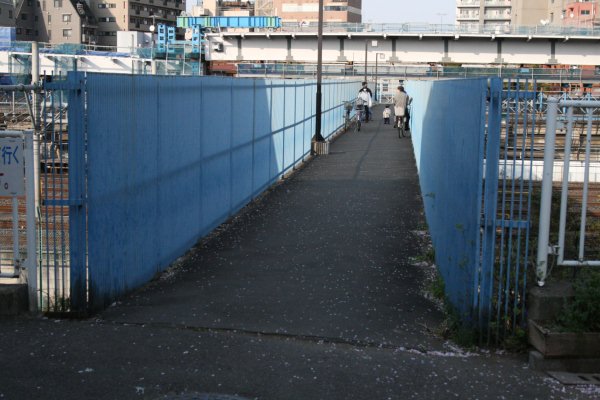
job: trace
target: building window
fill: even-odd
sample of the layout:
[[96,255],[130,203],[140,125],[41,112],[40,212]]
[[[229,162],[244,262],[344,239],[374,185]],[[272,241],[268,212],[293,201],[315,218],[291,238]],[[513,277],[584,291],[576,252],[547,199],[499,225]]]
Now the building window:
[[46,2],[47,1],[43,0],[42,5],[42,10],[45,11],[46,11]]
[[54,0],[54,8],[62,8],[62,0]]
[[28,7],[31,7],[33,3],[33,1],[31,0],[27,0],[27,3]]
[[67,38],[72,36],[72,29],[63,29],[63,37],[67,37]]
[[347,6],[324,6],[324,11],[347,11]]
[[13,11],[11,10],[9,10],[9,19],[13,19]]
[[19,35],[22,33],[22,29],[20,28],[16,28],[16,34]]
[[48,14],[48,25],[50,25],[52,20],[51,16],[52,15]]
[[52,37],[52,31],[50,30],[48,30],[48,35],[49,41]]
[[38,15],[35,15],[34,17],[34,21],[37,22],[38,20]]
[[27,20],[28,18],[27,14],[23,13],[25,14],[21,14],[21,19],[23,20]]
[[33,30],[31,29],[26,29],[26,34],[27,36],[31,36],[33,34]]
[[37,30],[35,30],[35,36],[39,36],[39,31]]
[[116,18],[114,17],[101,17],[97,19],[99,20],[97,21],[102,22],[116,22]]
[[63,14],[62,17],[62,21],[65,22],[71,22],[71,14]]
[[581,15],[590,15],[590,10],[581,10]]

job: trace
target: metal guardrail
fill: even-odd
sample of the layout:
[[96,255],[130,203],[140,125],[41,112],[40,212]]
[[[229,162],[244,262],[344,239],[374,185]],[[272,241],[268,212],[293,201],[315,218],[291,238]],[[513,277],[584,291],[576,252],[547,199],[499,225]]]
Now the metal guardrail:
[[[546,138],[545,142],[542,190],[537,257],[537,269],[538,285],[543,286],[548,275],[548,255],[552,254],[557,256],[557,265],[568,266],[591,266],[596,267],[600,266],[600,260],[590,260],[585,258],[586,242],[586,221],[588,213],[588,198],[590,179],[590,161],[592,134],[592,123],[594,110],[600,109],[600,101],[590,100],[560,100],[556,98],[548,99]],[[581,209],[579,237],[577,260],[565,260],[565,242],[567,210],[571,145],[571,139],[573,134],[574,112],[575,108],[582,108],[586,110],[587,128],[585,153],[583,193],[581,203]],[[567,107],[567,130],[565,144],[565,155],[562,180],[562,185],[558,239],[558,244],[549,247],[553,172],[556,142],[556,134],[560,107]]]
[[[372,76],[376,74],[381,77],[387,76],[413,78],[431,78],[436,79],[453,78],[498,77],[506,79],[534,79],[539,81],[550,80],[555,82],[582,81],[600,81],[600,71],[583,69],[538,68],[490,67],[454,67],[422,65],[388,65],[380,63],[375,72],[375,64],[367,64],[367,75]],[[316,64],[253,63],[242,63],[237,65],[239,76],[312,76],[316,75]],[[330,76],[365,76],[365,66],[360,64],[349,65],[345,64],[330,64],[323,66],[323,74]]]
[[[443,34],[453,35],[460,34],[486,34],[558,36],[563,37],[567,35],[572,36],[600,36],[600,27],[555,26],[545,25],[528,26],[478,25],[416,23],[412,22],[402,23],[356,23],[326,22],[323,26],[323,32],[388,33]],[[288,32],[317,32],[317,22],[293,23],[287,23],[283,22],[281,30]]]
[[[327,22],[323,23],[323,31],[327,33],[341,32],[346,33],[388,33],[438,35],[459,35],[463,34],[476,35],[516,35],[552,37],[580,36],[585,37],[600,37],[600,26],[594,26],[587,27],[538,25],[534,26],[519,26],[474,25],[417,23],[413,22],[399,23],[360,23]],[[100,55],[100,53],[111,53],[114,57],[136,55],[140,57],[146,57],[151,50],[151,46],[139,47],[127,47],[105,46],[82,44],[59,44],[39,43],[40,53],[52,53],[78,55]],[[252,28],[254,32],[270,32],[276,30],[282,32],[305,33],[316,33],[318,27],[315,21],[296,23],[284,22],[280,28],[268,27],[262,27]],[[31,53],[32,42],[22,41],[0,42],[0,49],[5,51]],[[171,46],[177,47],[179,45],[175,44]],[[224,31],[228,28],[220,28]],[[237,32],[241,28],[235,28]]]

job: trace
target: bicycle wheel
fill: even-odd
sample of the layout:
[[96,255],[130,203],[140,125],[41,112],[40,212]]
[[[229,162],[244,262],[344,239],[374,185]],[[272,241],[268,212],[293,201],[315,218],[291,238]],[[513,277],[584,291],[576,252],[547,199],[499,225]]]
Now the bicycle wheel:
[[358,114],[357,123],[357,130],[360,131],[361,129],[361,119],[360,114]]
[[400,118],[397,125],[398,133],[399,138],[400,138],[404,137],[405,133],[404,124],[404,122],[402,118]]

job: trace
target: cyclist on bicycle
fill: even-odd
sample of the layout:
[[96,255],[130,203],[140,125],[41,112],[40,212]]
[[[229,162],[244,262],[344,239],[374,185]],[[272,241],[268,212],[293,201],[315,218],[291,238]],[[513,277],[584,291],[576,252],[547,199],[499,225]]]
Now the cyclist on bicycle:
[[407,108],[410,101],[410,97],[408,95],[405,91],[403,86],[399,86],[397,91],[394,97],[394,104],[395,122],[394,127],[398,127],[398,124],[404,123],[404,117],[406,113]]
[[358,98],[362,99],[365,109],[365,111],[363,115],[364,117],[364,121],[368,123],[370,113],[370,109],[372,105],[372,97],[371,90],[367,87],[367,83],[363,81],[363,87],[359,90],[358,94]]

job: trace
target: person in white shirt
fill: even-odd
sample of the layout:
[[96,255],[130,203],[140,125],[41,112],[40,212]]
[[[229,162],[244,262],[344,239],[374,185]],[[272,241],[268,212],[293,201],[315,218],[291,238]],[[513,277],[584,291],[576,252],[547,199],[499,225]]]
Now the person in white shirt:
[[365,109],[364,118],[365,122],[368,122],[370,118],[370,109],[372,106],[372,95],[371,90],[367,87],[367,83],[363,81],[363,87],[359,90],[358,97],[362,99],[364,104]]
[[384,124],[390,124],[391,110],[389,105],[386,105],[386,106],[383,112]]

